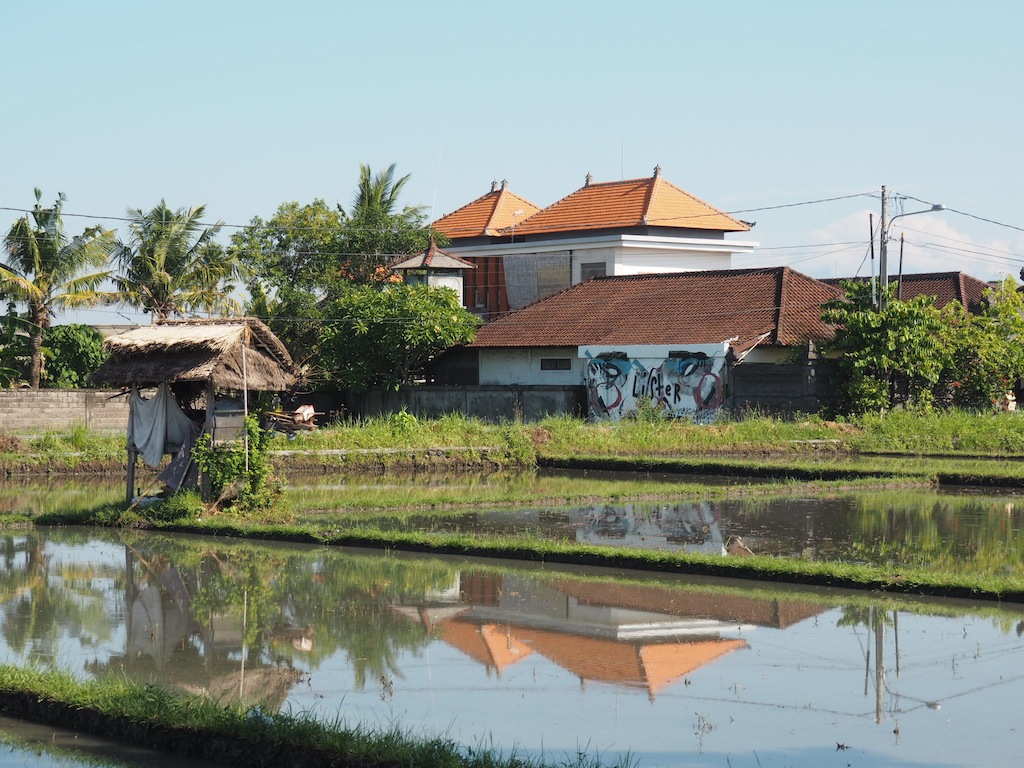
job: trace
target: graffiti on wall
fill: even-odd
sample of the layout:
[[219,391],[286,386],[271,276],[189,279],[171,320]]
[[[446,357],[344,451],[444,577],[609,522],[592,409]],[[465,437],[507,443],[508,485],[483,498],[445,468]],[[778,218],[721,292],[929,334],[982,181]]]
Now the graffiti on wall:
[[592,356],[587,352],[588,361],[583,374],[588,400],[589,417],[594,420],[617,420],[635,413],[644,402],[669,417],[689,418],[702,423],[715,420],[724,399],[725,356],[710,356],[704,352],[682,352],[660,360],[628,357],[625,352],[615,351]]

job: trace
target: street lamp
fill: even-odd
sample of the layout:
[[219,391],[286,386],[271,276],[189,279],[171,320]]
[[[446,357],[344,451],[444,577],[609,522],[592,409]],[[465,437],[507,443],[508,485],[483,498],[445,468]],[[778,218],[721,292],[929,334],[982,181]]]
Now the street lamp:
[[942,211],[947,208],[942,204],[934,204],[928,209],[903,213],[888,218],[888,196],[886,187],[882,185],[881,206],[880,239],[879,282],[880,289],[878,301],[879,309],[883,309],[885,302],[885,293],[888,283],[887,252],[887,245],[889,238],[889,231],[894,221],[899,218],[912,215]]

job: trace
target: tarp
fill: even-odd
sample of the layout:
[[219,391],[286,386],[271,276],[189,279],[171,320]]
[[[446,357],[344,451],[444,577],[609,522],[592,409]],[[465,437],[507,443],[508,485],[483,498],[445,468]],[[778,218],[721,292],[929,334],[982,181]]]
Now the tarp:
[[134,387],[129,395],[131,440],[148,466],[155,467],[160,464],[168,446],[172,446],[176,449],[187,442],[194,428],[193,423],[178,406],[166,384],[161,384],[152,398],[146,399]]

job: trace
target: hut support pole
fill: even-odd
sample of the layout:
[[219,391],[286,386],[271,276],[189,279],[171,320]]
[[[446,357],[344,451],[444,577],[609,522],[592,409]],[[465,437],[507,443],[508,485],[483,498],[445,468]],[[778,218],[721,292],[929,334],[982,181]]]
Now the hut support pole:
[[135,491],[136,468],[137,462],[138,452],[134,444],[133,424],[134,420],[134,389],[128,394],[129,404],[129,416],[127,428],[127,470],[126,493],[126,504],[131,504],[134,497]]
[[[214,430],[215,393],[212,379],[207,381],[206,394],[206,414],[204,432],[211,435],[211,447],[213,447],[212,441]],[[200,486],[202,501],[209,503],[212,499],[212,488],[210,479],[207,473],[203,472],[201,476],[201,481]]]
[[138,453],[134,446],[130,444],[127,450],[127,458],[128,462],[127,467],[126,503],[131,504],[134,497],[135,491],[136,468]]

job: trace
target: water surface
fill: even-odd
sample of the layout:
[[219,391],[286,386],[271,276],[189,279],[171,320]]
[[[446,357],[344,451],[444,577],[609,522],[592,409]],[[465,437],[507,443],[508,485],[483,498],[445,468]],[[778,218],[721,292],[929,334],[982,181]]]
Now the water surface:
[[0,542],[0,660],[21,664],[56,664],[85,679],[111,673],[269,711],[305,710],[330,721],[448,736],[469,747],[492,746],[560,761],[580,750],[613,762],[626,753],[641,766],[892,765],[1011,765],[1024,758],[1017,706],[1024,669],[1024,608],[1012,606],[872,597],[862,594],[631,573],[365,552],[82,528],[8,532]]

